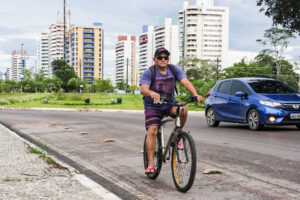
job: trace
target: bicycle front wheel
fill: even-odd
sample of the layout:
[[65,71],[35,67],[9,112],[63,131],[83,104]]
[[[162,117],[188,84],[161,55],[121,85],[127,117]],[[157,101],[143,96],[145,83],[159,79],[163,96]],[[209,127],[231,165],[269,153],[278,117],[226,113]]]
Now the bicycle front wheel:
[[192,186],[195,178],[196,170],[196,163],[197,161],[196,150],[194,142],[190,134],[185,132],[183,132],[178,136],[177,147],[174,146],[172,150],[172,160],[171,164],[173,180],[176,187],[180,192],[187,192]]
[[[158,176],[161,170],[162,164],[162,147],[161,142],[160,133],[158,133],[156,139],[156,144],[154,154],[155,169],[155,173],[151,174],[147,174],[147,177],[150,179],[156,179]],[[146,133],[144,144],[143,154],[144,162],[144,166],[146,170],[148,166],[148,158],[146,145],[147,135]]]

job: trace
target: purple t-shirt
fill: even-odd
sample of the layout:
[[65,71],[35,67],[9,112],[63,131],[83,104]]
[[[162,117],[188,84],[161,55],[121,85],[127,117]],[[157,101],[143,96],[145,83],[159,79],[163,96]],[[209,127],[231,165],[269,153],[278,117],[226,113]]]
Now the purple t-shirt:
[[[173,102],[175,102],[174,92],[176,80],[180,82],[183,79],[187,77],[180,67],[173,65],[175,69],[177,74],[175,78],[172,72],[169,67],[167,72],[165,75],[161,74],[156,68],[156,78],[150,89],[150,90],[154,91],[167,98]],[[162,110],[160,109],[164,109],[169,105],[163,104],[155,104],[153,103],[153,99],[149,96],[144,98],[144,106],[145,110],[148,109],[157,109]],[[152,74],[150,68],[146,69],[148,70],[145,70],[140,81],[140,87],[142,84],[146,84],[150,86],[151,86],[151,76]]]

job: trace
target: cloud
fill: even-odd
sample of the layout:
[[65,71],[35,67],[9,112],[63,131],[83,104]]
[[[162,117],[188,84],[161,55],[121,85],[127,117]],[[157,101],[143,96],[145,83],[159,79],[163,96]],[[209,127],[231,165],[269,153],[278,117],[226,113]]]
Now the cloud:
[[250,61],[254,59],[258,54],[259,53],[248,51],[239,51],[229,50],[225,60],[224,61],[224,68],[233,66],[234,63],[240,62],[243,58],[247,61]]
[[4,53],[0,51],[0,71],[4,72],[7,70],[5,69],[11,66],[11,55],[7,54],[4,54]]
[[[142,31],[142,25],[150,24],[157,25],[160,18],[171,17],[178,20],[178,10],[182,8],[183,0],[144,0],[140,1],[132,0],[90,0],[86,1],[76,0],[70,0],[71,6],[71,22],[75,24],[88,26],[95,22],[102,22],[104,30],[104,67],[113,72],[115,63],[114,51],[118,35],[134,35],[138,36]],[[24,43],[24,49],[34,55],[36,51],[36,40],[41,32],[47,32],[51,24],[55,23],[58,19],[62,20],[62,16],[63,0],[57,0],[46,1],[36,0],[28,0],[24,1],[16,0],[2,1],[0,5],[4,8],[0,12],[0,18],[5,20],[0,20],[0,49],[5,55],[9,55],[14,50],[19,49],[22,42]],[[230,7],[229,44],[229,49],[235,52],[258,52],[263,48],[255,40],[263,37],[264,30],[270,28],[272,23],[271,19],[260,13],[255,1],[243,0],[215,0],[215,5]],[[298,56],[299,48],[292,51],[287,50],[288,55],[294,58]],[[300,46],[299,36],[297,39],[291,41],[290,46]],[[0,65],[7,65],[9,62],[2,59]],[[57,16],[57,10],[60,10],[60,17]],[[195,0],[191,0],[191,4],[195,4]]]

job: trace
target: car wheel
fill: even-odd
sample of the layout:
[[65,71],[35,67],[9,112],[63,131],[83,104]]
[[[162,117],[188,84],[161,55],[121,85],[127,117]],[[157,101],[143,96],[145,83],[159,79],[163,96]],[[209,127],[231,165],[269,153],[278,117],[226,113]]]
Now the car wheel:
[[206,115],[206,119],[208,126],[213,127],[217,127],[219,124],[221,122],[216,120],[216,116],[214,111],[213,108],[209,108]]
[[299,130],[300,128],[300,124],[297,124],[296,126]]
[[261,124],[260,123],[260,117],[258,111],[255,109],[251,109],[248,113],[247,117],[247,121],[250,129],[252,130],[256,130],[254,131],[258,130],[264,126]]

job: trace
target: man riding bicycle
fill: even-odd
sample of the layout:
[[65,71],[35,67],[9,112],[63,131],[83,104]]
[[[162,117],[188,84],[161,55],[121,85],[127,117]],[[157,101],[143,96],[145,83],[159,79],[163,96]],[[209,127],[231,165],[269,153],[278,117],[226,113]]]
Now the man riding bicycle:
[[[203,100],[203,97],[199,95],[194,87],[191,83],[186,77],[185,73],[183,72],[181,68],[175,65],[169,65],[169,58],[170,54],[168,50],[164,48],[160,48],[155,51],[153,60],[155,65],[151,67],[144,72],[140,81],[140,91],[143,96],[144,94],[145,125],[147,132],[146,148],[148,153],[148,167],[145,171],[146,174],[155,173],[154,154],[156,138],[159,126],[161,121],[164,116],[174,116],[176,113],[176,107],[171,104],[159,104],[162,98],[166,100],[166,101],[175,103],[174,91],[176,86],[176,81],[179,81],[192,95],[197,97],[198,104]],[[187,109],[185,106],[182,113],[180,110],[181,127],[183,127],[186,121],[187,117]]]

